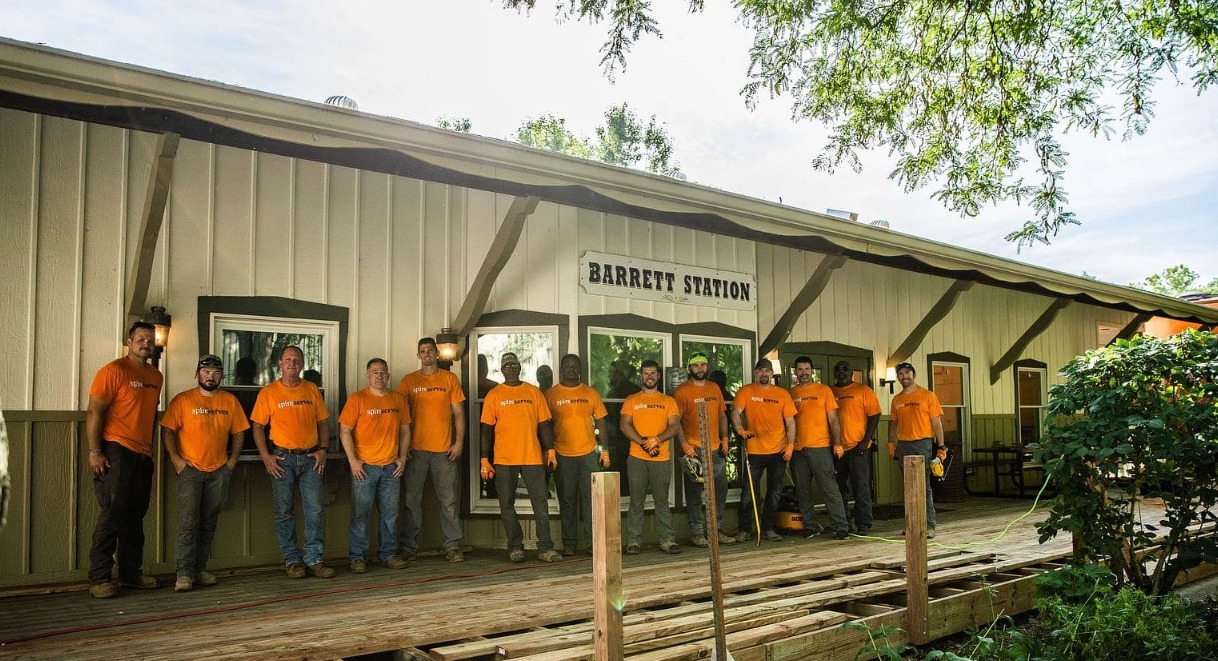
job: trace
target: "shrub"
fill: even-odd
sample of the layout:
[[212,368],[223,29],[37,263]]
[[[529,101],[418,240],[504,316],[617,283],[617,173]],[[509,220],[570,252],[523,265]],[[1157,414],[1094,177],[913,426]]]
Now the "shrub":
[[1110,595],[1103,595],[1082,604],[1071,604],[1056,596],[1039,600],[1038,606],[1048,639],[1043,641],[1042,653],[1048,658],[1105,661],[1175,661],[1183,659],[1212,659],[1218,651],[1218,643],[1204,626],[1204,605],[1188,604],[1175,595],[1150,596],[1132,587],[1126,587]]

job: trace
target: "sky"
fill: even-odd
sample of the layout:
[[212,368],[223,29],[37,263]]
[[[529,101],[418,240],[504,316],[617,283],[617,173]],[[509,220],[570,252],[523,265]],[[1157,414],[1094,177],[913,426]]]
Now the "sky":
[[1198,97],[1192,89],[1166,80],[1157,88],[1158,112],[1147,133],[1128,142],[1071,135],[1063,141],[1071,157],[1064,184],[1081,225],[1065,228],[1051,244],[1018,250],[1002,239],[1032,213],[1011,204],[985,209],[979,218],[961,218],[931,199],[932,188],[907,193],[888,176],[894,163],[883,150],[863,155],[864,171],[817,172],[811,165],[828,136],[823,125],[791,119],[790,98],[764,99],[750,111],[739,92],[746,82],[751,34],[727,3],[706,3],[706,11],[688,15],[684,0],[655,2],[663,39],[647,38],[633,47],[626,70],[607,80],[599,63],[605,29],[582,22],[556,22],[553,2],[540,0],[531,15],[504,8],[498,0],[345,0],[341,2],[266,0],[157,1],[141,0],[5,0],[0,3],[0,35],[93,56],[313,101],[341,94],[356,100],[361,111],[431,124],[441,117],[469,117],[477,134],[507,139],[526,118],[549,114],[564,118],[576,133],[591,135],[607,107],[626,101],[643,118],[654,114],[669,132],[682,170],[692,182],[814,211],[837,209],[858,212],[861,221],[888,220],[892,229],[1073,274],[1086,274],[1127,286],[1176,263],[1188,264],[1207,281],[1218,276],[1218,92]]

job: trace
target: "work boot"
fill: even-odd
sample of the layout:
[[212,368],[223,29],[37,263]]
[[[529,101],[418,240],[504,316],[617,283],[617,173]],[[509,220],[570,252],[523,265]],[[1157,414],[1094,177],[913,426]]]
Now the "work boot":
[[754,535],[750,532],[742,531],[736,536],[735,540],[738,542],[745,542],[750,541],[754,539]]
[[156,578],[145,575],[141,575],[133,579],[120,579],[120,585],[123,587],[145,590],[159,589],[160,585]]
[[626,546],[625,553],[627,555],[639,555],[641,552],[641,548],[640,544],[636,543],[631,543]]
[[726,534],[722,532],[718,532],[718,539],[720,544],[732,544],[736,543],[736,537]]
[[702,548],[709,546],[709,540],[704,536],[700,535],[696,535],[691,538],[690,543],[692,546]]
[[834,537],[835,540],[847,540],[849,537],[849,533],[845,530],[839,530],[835,532]]
[[677,554],[681,553],[681,547],[674,541],[669,541],[661,543],[659,547],[662,552],[669,554]]
[[551,550],[542,551],[537,556],[539,560],[549,563],[558,562],[563,559],[563,555],[556,551],[551,549]]
[[89,591],[92,597],[100,599],[105,599],[117,597],[119,593],[117,585],[110,581],[99,583],[90,584]]
[[459,549],[446,549],[445,554],[446,560],[451,563],[457,563],[464,562],[465,558],[463,552]]
[[407,568],[409,565],[409,561],[404,558],[396,556],[392,556],[385,560],[383,564],[386,568],[398,570]]
[[783,541],[783,536],[773,530],[769,530],[764,533],[764,537],[765,541],[776,542]]
[[289,579],[302,579],[306,577],[307,573],[304,563],[300,561],[295,561],[285,566],[286,574]]
[[314,577],[327,579],[335,577],[335,571],[320,561],[308,566],[309,571]]
[[561,554],[564,556],[574,556],[576,553],[575,547],[571,545],[565,545],[561,550]]
[[350,569],[353,574],[364,574],[367,570],[367,564],[365,560],[361,558],[350,561]]
[[509,561],[513,563],[520,563],[525,561],[525,555],[523,549],[519,548],[514,548],[509,550]]
[[194,578],[194,584],[201,586],[213,586],[218,583],[218,579],[213,575],[206,571],[198,571]]
[[192,590],[194,586],[194,581],[192,577],[188,576],[178,576],[175,581],[174,588],[175,592],[187,592]]

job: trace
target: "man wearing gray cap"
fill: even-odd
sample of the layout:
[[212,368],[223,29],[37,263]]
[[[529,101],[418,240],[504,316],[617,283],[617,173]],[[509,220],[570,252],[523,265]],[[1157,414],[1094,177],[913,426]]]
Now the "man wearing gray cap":
[[536,524],[538,559],[545,562],[558,562],[564,557],[555,550],[550,531],[546,470],[556,470],[557,462],[551,425],[551,414],[543,394],[535,385],[520,381],[521,364],[515,353],[502,354],[501,366],[504,382],[494,387],[485,397],[481,417],[481,477],[485,480],[494,479],[511,562],[524,562],[523,533],[515,509],[517,479],[523,478],[532,507]]
[[238,400],[231,394],[219,389],[223,373],[222,360],[217,356],[208,354],[199,359],[196,370],[197,387],[179,393],[171,401],[161,422],[161,438],[176,473],[179,523],[175,546],[176,581],[175,592],[189,591],[196,585],[210,586],[217,582],[216,578],[205,570],[215,534],[218,516],[226,500],[231,474],[237,463],[249,423]]

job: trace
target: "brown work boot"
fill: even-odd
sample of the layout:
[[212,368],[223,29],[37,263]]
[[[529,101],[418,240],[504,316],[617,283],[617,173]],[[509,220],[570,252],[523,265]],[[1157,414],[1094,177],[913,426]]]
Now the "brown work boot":
[[690,544],[695,547],[700,547],[700,548],[709,546],[709,540],[704,536],[700,535],[696,535],[691,537]]
[[200,571],[195,574],[194,580],[195,584],[201,586],[213,586],[218,583],[218,579],[213,575],[206,571]]
[[175,581],[174,588],[175,592],[184,592],[191,591],[194,586],[194,579],[190,576],[178,576]]
[[384,561],[384,566],[390,569],[398,570],[407,568],[409,565],[409,561],[403,558],[397,556],[393,556]]
[[445,554],[446,560],[452,563],[457,563],[464,562],[465,558],[463,552],[459,549],[446,549]]
[[774,542],[778,542],[784,539],[782,535],[773,530],[769,530],[764,533],[764,537],[765,541]]
[[324,578],[326,579],[335,577],[335,571],[320,561],[308,566],[309,573],[318,578]]
[[350,561],[350,569],[353,574],[364,574],[367,570],[367,562],[361,558]]
[[134,589],[149,590],[160,588],[159,582],[153,577],[145,575],[141,575],[133,579],[120,579],[120,586]]
[[537,556],[539,560],[549,563],[557,562],[563,560],[563,555],[557,551],[551,549],[551,550],[542,551]]
[[736,537],[726,534],[722,532],[718,532],[718,539],[720,544],[736,544]]
[[119,593],[118,586],[114,583],[110,581],[99,583],[90,584],[89,591],[92,597],[102,599],[115,598]]
[[304,563],[300,561],[296,561],[287,565],[285,569],[287,577],[290,579],[303,579],[307,575]]

